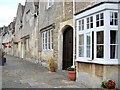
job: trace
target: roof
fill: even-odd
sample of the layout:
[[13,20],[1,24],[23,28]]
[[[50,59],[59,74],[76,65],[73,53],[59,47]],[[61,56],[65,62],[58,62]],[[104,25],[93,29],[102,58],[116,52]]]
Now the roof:
[[112,3],[116,4],[120,3],[120,1],[118,2],[112,2],[108,1],[110,2],[101,2],[92,6],[80,11],[80,12],[73,14],[76,15],[77,15],[88,10],[98,6],[105,3]]

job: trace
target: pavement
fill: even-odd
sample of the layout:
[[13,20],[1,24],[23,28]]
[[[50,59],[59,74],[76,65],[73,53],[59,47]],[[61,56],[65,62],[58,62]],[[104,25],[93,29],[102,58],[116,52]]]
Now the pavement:
[[70,81],[67,76],[67,72],[65,71],[63,71],[51,72],[46,68],[40,65],[41,64],[36,64],[22,59],[7,55],[6,56],[6,63],[3,67],[2,65],[2,88],[87,88],[84,84],[73,81]]

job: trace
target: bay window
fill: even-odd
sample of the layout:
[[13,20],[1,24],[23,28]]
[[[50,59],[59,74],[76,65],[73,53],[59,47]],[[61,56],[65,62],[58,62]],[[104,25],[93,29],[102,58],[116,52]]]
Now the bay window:
[[[118,20],[118,13],[109,11],[110,12],[103,12],[103,11],[101,12],[96,14],[90,15],[92,16],[87,16],[83,18],[77,19],[77,32],[78,38],[77,43],[78,41],[77,49],[78,47],[77,54],[77,59],[81,59],[80,60],[100,63],[106,63],[106,61],[109,61],[112,62],[118,59],[118,31],[116,26],[114,27],[110,27],[110,25],[117,25],[118,23],[117,18]],[[109,22],[111,23],[106,22],[104,21],[111,21]],[[109,20],[108,19],[108,15],[109,17],[110,15]],[[107,18],[103,18],[106,17],[107,17]],[[82,28],[83,27],[85,28]],[[93,61],[90,61],[91,60]],[[113,60],[111,61],[110,60]]]

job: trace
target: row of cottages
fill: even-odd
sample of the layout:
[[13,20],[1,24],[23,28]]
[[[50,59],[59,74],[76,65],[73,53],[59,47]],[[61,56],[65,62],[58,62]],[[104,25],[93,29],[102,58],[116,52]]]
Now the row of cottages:
[[14,55],[13,48],[14,44],[13,41],[15,30],[15,17],[14,19],[8,26],[4,26],[0,28],[0,49],[3,49],[5,53],[12,55]]
[[63,0],[59,2],[56,2],[52,0],[44,1],[39,0],[38,2],[30,2],[26,0],[25,5],[25,6],[19,4],[17,12],[15,30],[16,28],[15,37],[15,43],[16,56],[17,56],[35,63],[41,63],[43,66],[48,67],[48,65],[50,57],[54,57],[57,63],[58,69],[59,70],[67,70],[67,68],[74,65],[77,69],[77,82],[81,82],[86,85],[90,87],[100,87],[100,84],[102,80],[110,79],[114,79],[116,82],[118,87],[118,67],[119,69],[118,59],[119,55],[118,54],[118,46],[119,48],[118,41],[118,30],[118,2],[98,2],[100,1],[92,2],[82,2],[74,0],[70,2],[66,2],[66,0]]

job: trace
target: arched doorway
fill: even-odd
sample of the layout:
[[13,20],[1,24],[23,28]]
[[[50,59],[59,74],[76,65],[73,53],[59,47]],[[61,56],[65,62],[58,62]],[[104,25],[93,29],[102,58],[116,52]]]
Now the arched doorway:
[[73,65],[73,28],[71,27],[67,27],[63,33],[63,61],[61,62],[63,62],[62,66],[63,64],[62,68],[63,70],[67,70],[67,68]]

